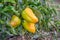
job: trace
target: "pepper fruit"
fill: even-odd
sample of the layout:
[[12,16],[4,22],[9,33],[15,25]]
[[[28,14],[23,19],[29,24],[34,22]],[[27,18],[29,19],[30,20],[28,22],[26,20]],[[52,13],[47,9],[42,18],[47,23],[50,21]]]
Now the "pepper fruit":
[[21,22],[21,21],[19,17],[15,15],[13,15],[11,21],[10,20],[10,25],[15,28],[22,23]]
[[30,8],[27,7],[22,13],[22,16],[26,21],[34,23],[38,22],[38,19]]
[[35,33],[36,30],[35,25],[34,23],[30,23],[26,21],[25,21],[22,23],[24,28],[28,31],[32,33]]

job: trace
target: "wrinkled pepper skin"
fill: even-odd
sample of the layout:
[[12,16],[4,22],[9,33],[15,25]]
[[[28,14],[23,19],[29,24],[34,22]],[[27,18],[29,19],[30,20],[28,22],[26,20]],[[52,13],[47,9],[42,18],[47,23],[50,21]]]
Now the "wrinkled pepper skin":
[[19,25],[21,24],[21,22],[20,18],[15,15],[13,15],[11,21],[10,20],[10,25],[15,28]]
[[35,25],[34,23],[30,23],[26,21],[25,21],[21,24],[23,24],[23,26],[28,32],[35,33],[36,30]]
[[34,23],[38,22],[38,19],[30,8],[27,7],[22,13],[22,16],[26,21]]

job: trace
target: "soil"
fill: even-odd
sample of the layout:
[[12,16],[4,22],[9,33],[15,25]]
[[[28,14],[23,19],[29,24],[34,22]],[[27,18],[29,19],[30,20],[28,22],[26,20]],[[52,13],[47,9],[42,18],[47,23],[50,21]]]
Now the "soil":
[[[4,39],[7,40],[30,40],[32,39],[28,36],[11,36],[10,38]],[[52,39],[42,38],[37,38],[35,39],[33,40],[50,40]]]

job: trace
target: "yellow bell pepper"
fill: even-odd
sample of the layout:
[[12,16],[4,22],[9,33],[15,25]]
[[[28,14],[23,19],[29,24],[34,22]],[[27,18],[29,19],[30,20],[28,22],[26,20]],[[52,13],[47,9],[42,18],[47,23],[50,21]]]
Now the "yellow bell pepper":
[[21,21],[20,18],[15,15],[13,15],[11,21],[10,20],[10,25],[15,28],[16,27],[19,25],[20,25]]
[[22,13],[22,16],[26,21],[34,23],[38,22],[38,19],[30,8],[27,7]]
[[24,28],[28,31],[32,33],[35,33],[36,30],[35,25],[34,23],[30,23],[26,21],[25,21],[22,23]]

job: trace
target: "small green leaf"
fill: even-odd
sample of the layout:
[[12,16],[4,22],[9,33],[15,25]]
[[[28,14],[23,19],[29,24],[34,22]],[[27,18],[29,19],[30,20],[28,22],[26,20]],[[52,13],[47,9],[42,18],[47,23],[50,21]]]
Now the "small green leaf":
[[4,2],[8,2],[16,4],[15,0],[4,0]]

